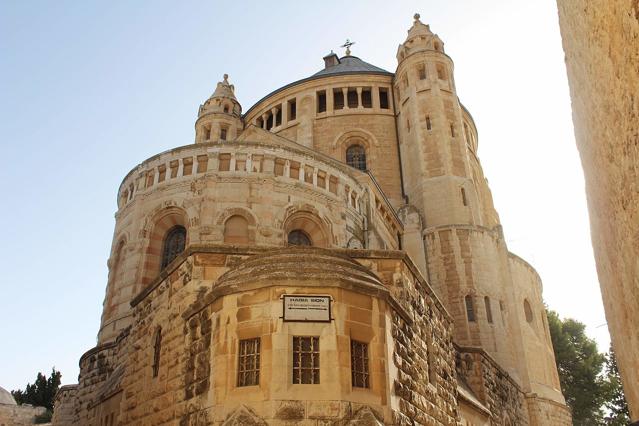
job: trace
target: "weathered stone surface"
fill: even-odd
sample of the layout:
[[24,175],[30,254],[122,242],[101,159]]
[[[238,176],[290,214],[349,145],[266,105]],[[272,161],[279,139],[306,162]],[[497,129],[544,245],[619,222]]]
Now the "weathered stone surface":
[[632,419],[639,420],[639,315],[639,196],[639,48],[639,3],[635,0],[558,0],[559,18],[572,101],[574,129],[585,177],[592,240],[607,321]]

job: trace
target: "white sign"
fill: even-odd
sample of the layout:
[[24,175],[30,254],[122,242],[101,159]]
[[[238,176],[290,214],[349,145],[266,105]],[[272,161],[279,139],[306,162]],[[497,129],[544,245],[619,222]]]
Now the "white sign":
[[283,317],[284,321],[298,321],[321,322],[331,322],[331,300],[330,296],[287,295],[283,295]]

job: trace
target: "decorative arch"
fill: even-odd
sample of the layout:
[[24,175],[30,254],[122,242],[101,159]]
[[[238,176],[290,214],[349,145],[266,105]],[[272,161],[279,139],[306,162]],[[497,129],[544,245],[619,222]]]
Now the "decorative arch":
[[319,247],[329,247],[331,244],[330,234],[327,226],[317,214],[307,210],[299,210],[289,214],[284,222],[283,229],[286,240],[284,244],[288,244],[288,236],[293,231],[302,231],[310,240],[312,246]]
[[[221,228],[221,236],[223,241],[232,244],[250,244],[255,242],[257,220],[252,211],[246,208],[240,207],[235,207],[226,209],[218,214],[214,221],[215,224]],[[246,223],[246,233],[242,230],[244,226],[239,218],[242,218]],[[228,221],[235,217],[231,223]],[[228,229],[227,225],[234,229]],[[230,235],[226,233],[232,231]]]
[[141,281],[143,285],[149,283],[157,277],[162,268],[162,257],[164,250],[165,240],[169,231],[177,226],[183,227],[185,231],[184,247],[188,246],[189,242],[188,221],[188,217],[186,213],[183,209],[173,206],[161,210],[155,213],[148,222],[151,228],[148,234],[149,238],[145,254],[144,271]]
[[214,222],[217,225],[223,225],[231,216],[238,215],[243,217],[247,222],[249,226],[256,226],[257,222],[256,218],[253,213],[253,212],[248,209],[240,207],[232,207],[225,210],[218,214]]
[[[355,129],[341,132],[333,142],[332,147],[334,149],[341,149],[343,152],[354,141],[359,141],[366,149],[368,153],[373,147],[378,148],[380,145],[376,137],[368,131],[363,129]],[[345,157],[341,159],[345,160]]]

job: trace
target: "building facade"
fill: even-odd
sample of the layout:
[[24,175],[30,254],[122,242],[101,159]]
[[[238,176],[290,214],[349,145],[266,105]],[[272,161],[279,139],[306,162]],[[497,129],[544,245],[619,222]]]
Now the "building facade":
[[244,113],[226,74],[211,97],[200,106],[195,124],[195,142],[151,157],[133,169],[120,186],[104,308],[96,346],[81,357],[79,383],[58,396],[54,424],[118,425],[270,425],[289,424],[312,425],[458,425],[568,425],[571,421],[560,388],[543,304],[541,280],[531,265],[508,251],[477,154],[477,132],[472,117],[457,99],[451,58],[446,55],[443,42],[417,16],[397,54],[398,68],[393,74],[353,56],[326,55],[322,71],[269,93]]

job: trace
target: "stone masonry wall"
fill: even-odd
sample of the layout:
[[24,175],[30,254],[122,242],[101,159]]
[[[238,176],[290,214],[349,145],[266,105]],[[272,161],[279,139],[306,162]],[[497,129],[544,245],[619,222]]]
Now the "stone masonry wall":
[[34,424],[35,422],[35,417],[43,414],[47,411],[45,407],[34,407],[26,405],[19,406],[17,405],[10,405],[0,404],[0,426],[20,426]]
[[639,50],[639,2],[635,0],[558,0],[559,16],[572,102],[575,135],[584,171],[593,245],[607,320],[633,421],[639,420],[639,337],[639,221]]

